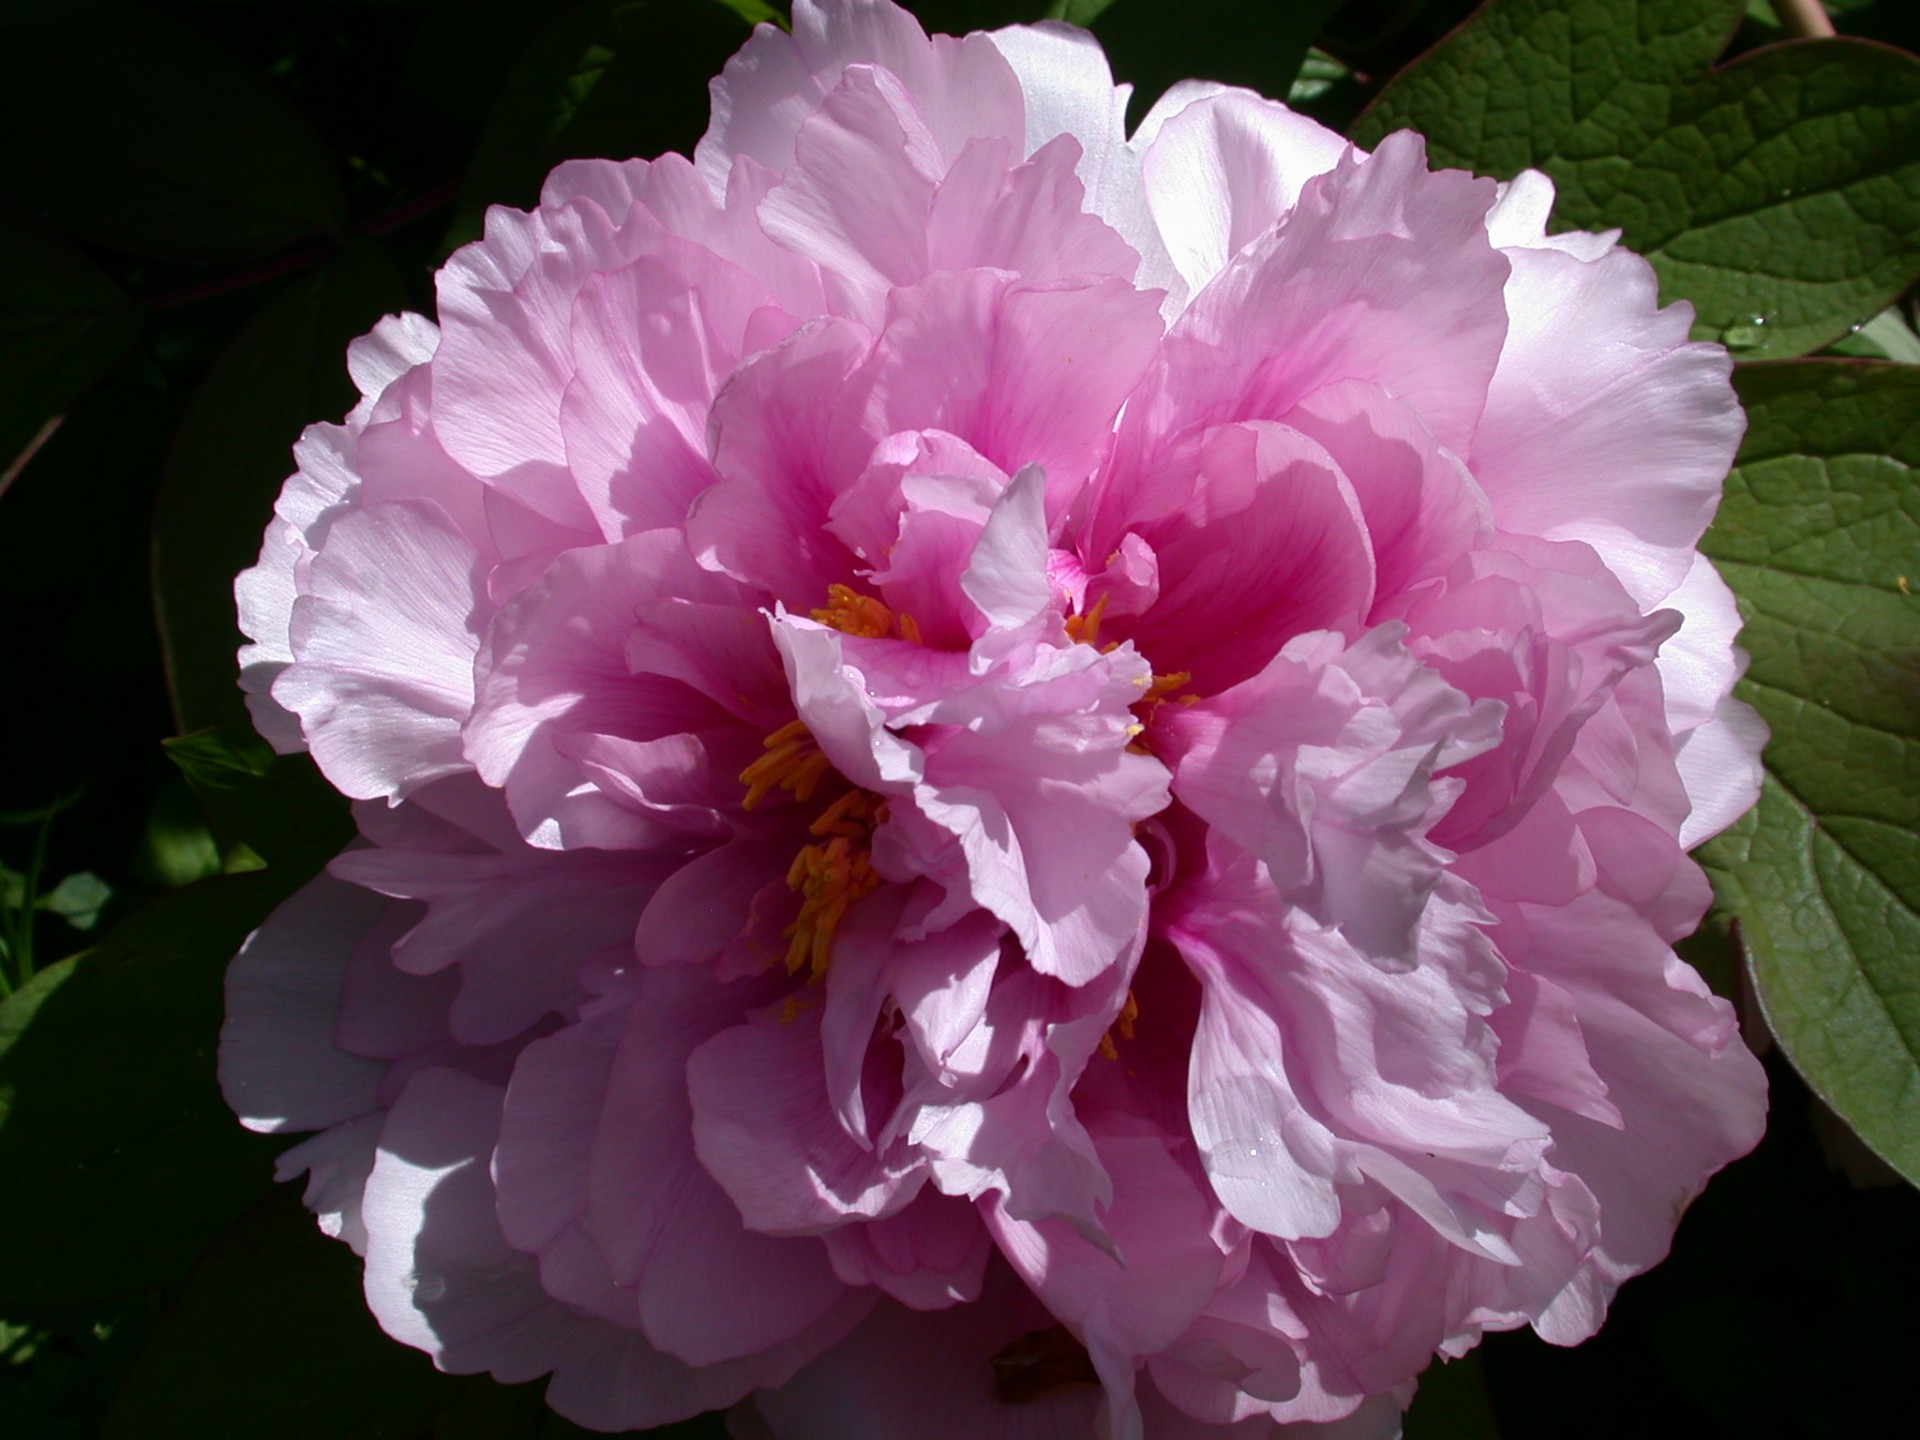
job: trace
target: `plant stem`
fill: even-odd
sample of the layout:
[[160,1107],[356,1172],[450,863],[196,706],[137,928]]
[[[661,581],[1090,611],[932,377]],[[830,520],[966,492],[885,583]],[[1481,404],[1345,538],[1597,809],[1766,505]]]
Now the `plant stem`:
[[38,827],[26,870],[23,877],[21,902],[14,915],[10,945],[13,975],[7,979],[9,992],[28,981],[34,973],[33,934],[40,885],[55,810],[51,808]]

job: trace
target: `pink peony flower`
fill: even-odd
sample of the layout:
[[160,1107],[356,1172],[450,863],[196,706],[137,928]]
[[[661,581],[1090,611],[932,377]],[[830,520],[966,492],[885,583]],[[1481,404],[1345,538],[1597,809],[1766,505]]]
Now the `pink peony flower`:
[[500,209],[439,275],[439,320],[389,318],[349,353],[362,404],[303,437],[258,566],[239,579],[245,688],[262,731],[357,800],[361,839],[252,937],[233,967],[221,1065],[229,1098],[254,1129],[318,1132],[283,1156],[325,1228],[361,1253],[374,1314],[446,1369],[549,1382],[554,1409],[601,1430],[649,1426],[732,1405],[739,1432],[781,1439],[1159,1436],[1390,1435],[1424,1365],[1520,1324],[1564,1344],[1592,1334],[1618,1284],[1661,1259],[1685,1203],[1760,1132],[1764,1087],[1728,1010],[1673,953],[1710,898],[1687,851],[1754,800],[1761,726],[1728,692],[1740,668],[1731,595],[1696,549],[1742,429],[1727,362],[1612,235],[1546,234],[1550,182],[1429,171],[1418,136],[1396,133],[1369,155],[1265,98],[1205,82],[1176,85],[1133,134],[1097,44],[1057,24],[932,40],[886,0],[798,0],[792,35],[763,26],[713,84],[713,122],[694,159],[565,164],[532,214]]

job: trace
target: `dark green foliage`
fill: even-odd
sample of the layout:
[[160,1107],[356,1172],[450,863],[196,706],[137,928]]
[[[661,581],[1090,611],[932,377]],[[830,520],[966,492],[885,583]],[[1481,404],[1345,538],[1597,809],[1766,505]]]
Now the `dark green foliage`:
[[250,259],[304,238],[339,234],[348,216],[336,165],[306,121],[269,81],[197,33],[139,8],[83,2],[57,6],[5,28],[6,83],[0,86],[0,124],[12,141],[0,153],[0,187],[33,215],[75,237],[136,255],[214,263]]
[[1544,169],[1557,183],[1556,223],[1565,228],[1624,229],[1624,242],[1648,256],[1662,277],[1664,298],[1690,300],[1697,313],[1697,334],[1752,358],[1805,355],[1847,334],[1905,290],[1920,267],[1920,59],[1879,46],[1841,39],[1766,48],[1709,71],[1745,9],[1743,0],[1492,0],[1445,46],[1402,73],[1360,120],[1354,135],[1364,144],[1405,125],[1425,133],[1433,160],[1507,178],[1525,167]]
[[1769,722],[1768,782],[1761,804],[1705,853],[1722,903],[1738,917],[1769,1024],[1814,1088],[1891,1164],[1920,1181],[1920,595],[1911,593],[1920,549],[1920,368],[1848,360],[1756,366],[1737,375],[1751,425],[1708,547],[1741,599],[1752,662],[1742,692]]
[[225,963],[257,919],[287,888],[276,876],[225,876],[173,893],[120,924],[99,948],[45,969],[0,1005],[0,1228],[8,1237],[9,1262],[0,1274],[0,1313],[12,1314],[63,1306],[108,1307],[181,1278],[202,1246],[267,1189],[273,1144],[236,1130],[214,1083],[214,1064]]
[[1057,0],[1048,13],[1092,29],[1105,47],[1117,78],[1137,86],[1129,117],[1134,122],[1167,87],[1182,78],[1197,77],[1241,85],[1284,98],[1322,24],[1338,7],[1338,0],[1299,0],[1278,6],[1258,0],[1203,0],[1171,6],[1162,0]]
[[597,0],[568,7],[541,29],[511,69],[483,127],[462,187],[448,246],[477,238],[487,204],[533,205],[547,172],[566,158],[623,158],[674,150],[689,154],[706,125],[708,80],[747,37],[749,26],[739,13],[724,4]]

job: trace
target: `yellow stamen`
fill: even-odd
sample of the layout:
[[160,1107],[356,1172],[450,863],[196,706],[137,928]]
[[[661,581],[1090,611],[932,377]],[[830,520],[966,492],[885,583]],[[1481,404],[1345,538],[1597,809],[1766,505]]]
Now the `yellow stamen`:
[[1108,1060],[1118,1060],[1118,1052],[1115,1035],[1122,1041],[1131,1041],[1135,1035],[1135,1022],[1140,1014],[1138,1002],[1130,989],[1113,1026],[1100,1042],[1099,1051]]
[[1109,598],[1103,595],[1090,610],[1068,617],[1064,622],[1064,629],[1072,641],[1098,647],[1100,625]]
[[[1157,708],[1170,699],[1182,705],[1192,705],[1199,697],[1190,695],[1178,695],[1174,693],[1190,681],[1190,672],[1177,671],[1155,675],[1150,678],[1136,681],[1147,692],[1131,707],[1142,722],[1149,721]],[[1128,734],[1137,741],[1127,748],[1134,753],[1152,753],[1136,739],[1147,728],[1144,723],[1129,727]]]
[[877,803],[874,796],[864,791],[854,790],[846,793],[837,800],[810,825],[810,833],[819,836],[842,836],[851,839],[865,839],[881,817],[879,813],[884,802]]
[[910,614],[896,614],[879,599],[863,595],[846,585],[833,582],[828,588],[828,605],[810,611],[811,619],[849,634],[864,638],[886,638],[897,632],[899,638],[917,646],[923,643],[919,626]]
[[[849,789],[837,796],[808,827],[819,842],[802,846],[787,871],[786,884],[802,897],[796,919],[781,932],[790,943],[783,960],[791,975],[807,966],[810,980],[818,983],[827,972],[834,935],[848,908],[882,882],[872,865],[870,842],[875,828],[886,821],[886,799],[863,790]],[[772,732],[763,743],[766,752],[740,773],[741,782],[748,787],[742,807],[750,810],[775,789],[787,790],[801,803],[809,800],[820,783],[834,772],[803,722],[797,719]],[[788,1006],[781,1018],[790,1019],[797,1011]]]
[[835,583],[828,586],[828,605],[811,611],[811,619],[847,633],[864,638],[886,638],[893,629],[894,617],[889,608],[878,599],[862,595],[844,584]]
[[781,934],[791,942],[784,958],[789,974],[797,974],[806,965],[811,982],[820,982],[828,971],[833,936],[850,905],[879,885],[881,878],[871,867],[869,849],[855,849],[853,838],[838,833],[828,840],[804,847],[796,856],[787,876],[788,886],[801,894],[801,907],[794,921]]
[[810,799],[820,782],[831,771],[831,763],[819,749],[802,721],[795,720],[773,732],[763,742],[766,752],[743,770],[738,778],[749,790],[742,802],[743,809],[751,810],[773,789],[786,790],[802,803]]

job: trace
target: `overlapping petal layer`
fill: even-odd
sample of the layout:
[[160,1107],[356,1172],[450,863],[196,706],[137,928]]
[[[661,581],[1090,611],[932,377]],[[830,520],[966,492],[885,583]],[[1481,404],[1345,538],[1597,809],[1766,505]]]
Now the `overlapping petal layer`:
[[240,578],[243,683],[260,729],[358,800],[362,839],[255,935],[233,967],[222,1071],[233,1104],[258,1129],[320,1131],[283,1158],[326,1228],[362,1252],[375,1315],[446,1368],[550,1381],[554,1408],[597,1429],[639,1428],[730,1405],[744,1431],[782,1437],[1388,1435],[1427,1360],[1520,1324],[1564,1344],[1592,1333],[1619,1283],[1660,1259],[1685,1201],[1758,1136],[1764,1094],[1729,1012],[1672,953],[1709,898],[1686,849],[1738,817],[1756,794],[1758,723],[1732,698],[1737,615],[1697,545],[1742,428],[1721,350],[1689,342],[1685,306],[1657,309],[1650,269],[1607,236],[1545,235],[1551,186],[1431,170],[1411,133],[1367,153],[1255,94],[1191,81],[1171,90],[1132,135],[1097,45],[1064,25],[932,40],[887,0],[799,1],[791,33],[763,27],[714,83],[714,120],[693,161],[572,162],[440,272],[438,321],[389,319],[350,356],[363,403],[304,437],[257,567]]

